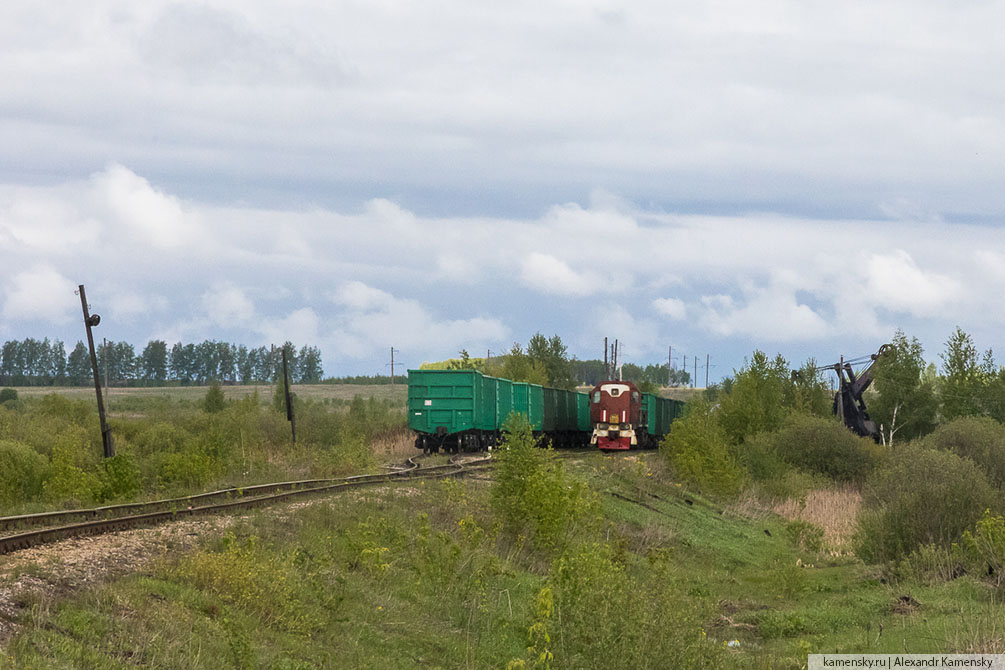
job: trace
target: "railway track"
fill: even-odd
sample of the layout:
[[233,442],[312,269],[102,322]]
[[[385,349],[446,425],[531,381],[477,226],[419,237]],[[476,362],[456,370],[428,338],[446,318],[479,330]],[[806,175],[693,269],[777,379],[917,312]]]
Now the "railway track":
[[68,510],[0,518],[0,543],[0,555],[73,537],[96,535],[166,522],[177,519],[235,511],[270,505],[296,498],[334,492],[394,481],[460,476],[474,469],[490,465],[490,457],[462,460],[456,457],[447,464],[423,467],[415,458],[408,459],[401,469],[387,473],[360,475],[336,479],[308,480],[232,488],[174,499],[110,506],[90,509]]

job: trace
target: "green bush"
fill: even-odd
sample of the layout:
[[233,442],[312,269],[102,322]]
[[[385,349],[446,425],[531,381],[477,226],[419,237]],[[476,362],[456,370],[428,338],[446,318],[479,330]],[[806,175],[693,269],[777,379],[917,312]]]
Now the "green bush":
[[91,503],[100,497],[101,479],[94,469],[94,460],[89,453],[77,446],[69,444],[60,444],[54,447],[49,475],[44,484],[45,494],[54,502],[76,506]]
[[963,572],[963,564],[968,561],[964,551],[958,544],[953,544],[947,547],[933,544],[925,544],[912,551],[906,558],[889,567],[894,568],[892,575],[897,578],[910,580],[923,584],[935,584],[953,580]]
[[983,517],[978,521],[974,532],[966,531],[961,544],[970,559],[971,569],[978,574],[988,577],[997,588],[1005,587],[1005,518],[999,515],[994,515],[989,510],[985,510]]
[[801,615],[791,612],[784,612],[771,609],[761,610],[757,618],[757,628],[759,636],[765,639],[773,639],[796,636],[804,632],[807,627],[806,620]]
[[[600,668],[613,667],[633,668],[646,667],[714,668],[729,666],[723,647],[706,636],[703,625],[711,613],[702,603],[687,595],[679,581],[672,578],[668,558],[656,559],[640,578],[618,559],[618,551],[609,545],[590,544],[568,553],[554,564],[548,586],[539,592],[528,637],[529,664],[522,667]],[[542,655],[553,657],[550,664],[541,663]]]
[[49,393],[41,398],[39,402],[39,413],[47,417],[68,420],[72,423],[85,426],[90,418],[97,418],[96,404],[80,400],[75,400],[56,393]]
[[950,451],[973,461],[984,470],[992,484],[1000,488],[1005,481],[1005,426],[988,417],[961,417],[942,425],[922,441],[926,447]]
[[784,477],[791,468],[781,457],[776,448],[776,433],[762,432],[749,438],[737,449],[738,461],[747,471],[754,480],[760,482],[772,480],[778,480]]
[[126,453],[118,453],[118,454],[102,461],[101,487],[98,493],[98,500],[102,502],[126,499],[138,493],[141,489],[141,477],[140,470],[132,456]]
[[504,424],[505,435],[494,455],[498,464],[492,494],[492,507],[501,518],[505,527],[512,533],[528,532],[539,547],[550,550],[559,549],[567,542],[577,522],[589,520],[596,513],[596,498],[584,484],[569,477],[550,449],[538,448],[529,423],[523,415],[514,412]]
[[49,468],[47,459],[28,445],[10,440],[0,440],[0,504],[9,505],[35,500],[40,496],[43,490],[43,483]]
[[158,483],[161,487],[168,488],[180,487],[197,488],[211,480],[215,473],[214,461],[204,452],[196,447],[177,452],[166,452],[153,454],[150,460],[155,470]]
[[208,413],[218,413],[224,410],[226,406],[225,397],[219,382],[213,381],[207,391],[203,404],[203,409]]
[[903,558],[923,544],[946,546],[958,540],[964,531],[972,527],[983,512],[995,502],[996,496],[984,473],[974,463],[951,452],[926,449],[911,445],[896,451],[890,461],[870,476],[864,490],[863,509],[860,513],[854,542],[856,553],[867,563]]
[[719,420],[727,439],[733,444],[740,444],[747,438],[760,432],[775,430],[783,421],[787,407],[792,407],[793,386],[791,382],[789,365],[780,355],[771,360],[762,351],[755,351],[740,371],[736,372],[728,393],[721,394],[719,400]]
[[857,436],[835,420],[801,413],[792,413],[785,420],[780,429],[768,437],[775,453],[783,460],[791,465],[841,481],[862,482],[881,457],[882,449],[869,439]]
[[685,417],[673,423],[670,433],[662,441],[660,448],[679,477],[709,492],[727,495],[736,494],[743,484],[743,472],[730,451],[724,433],[710,404],[704,401],[689,402]]
[[18,399],[18,394],[16,390],[12,388],[4,388],[0,390],[0,405],[3,405],[9,402],[16,402]]

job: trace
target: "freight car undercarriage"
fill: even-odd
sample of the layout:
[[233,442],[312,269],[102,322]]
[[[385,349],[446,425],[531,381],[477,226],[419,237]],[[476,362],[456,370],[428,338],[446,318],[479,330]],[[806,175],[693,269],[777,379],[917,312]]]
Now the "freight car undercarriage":
[[[495,449],[501,442],[504,436],[499,432],[472,430],[456,433],[449,433],[444,430],[436,433],[418,433],[415,439],[415,447],[422,450],[424,454],[443,452],[450,453],[471,452]],[[581,432],[555,432],[546,434],[537,430],[533,436],[540,446],[551,446],[555,448],[580,448],[589,446],[589,434]]]

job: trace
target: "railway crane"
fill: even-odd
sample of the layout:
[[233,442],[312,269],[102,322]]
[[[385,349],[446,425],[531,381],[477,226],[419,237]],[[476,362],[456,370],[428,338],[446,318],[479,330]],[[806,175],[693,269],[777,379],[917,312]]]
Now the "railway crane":
[[[816,367],[816,370],[832,370],[836,372],[839,382],[838,389],[834,397],[833,411],[850,430],[863,437],[869,437],[878,443],[880,439],[880,431],[875,422],[869,418],[863,396],[873,380],[872,371],[876,361],[890,348],[890,344],[883,344],[877,352],[864,359],[856,359],[845,361],[843,355],[838,363]],[[869,365],[856,375],[852,367],[853,363],[863,362],[869,360]]]

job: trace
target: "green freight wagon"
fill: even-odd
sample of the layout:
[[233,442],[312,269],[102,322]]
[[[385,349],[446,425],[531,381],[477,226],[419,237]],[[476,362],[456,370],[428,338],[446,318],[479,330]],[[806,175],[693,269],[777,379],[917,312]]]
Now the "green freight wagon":
[[685,402],[669,399],[649,393],[642,393],[642,410],[645,414],[647,431],[650,437],[658,443],[669,431],[672,423],[683,415]]
[[543,432],[544,420],[543,414],[544,410],[543,389],[541,385],[523,382],[512,382],[513,398],[513,411],[523,413],[527,418],[535,432]]
[[588,418],[588,397],[584,394],[487,376],[475,370],[408,370],[408,425],[416,434],[415,445],[427,452],[435,452],[442,448],[452,452],[492,448],[498,441],[504,422],[513,411],[524,414],[535,433],[549,438],[558,446],[581,446],[586,444],[590,427],[588,419],[584,426],[581,415],[584,407]]

